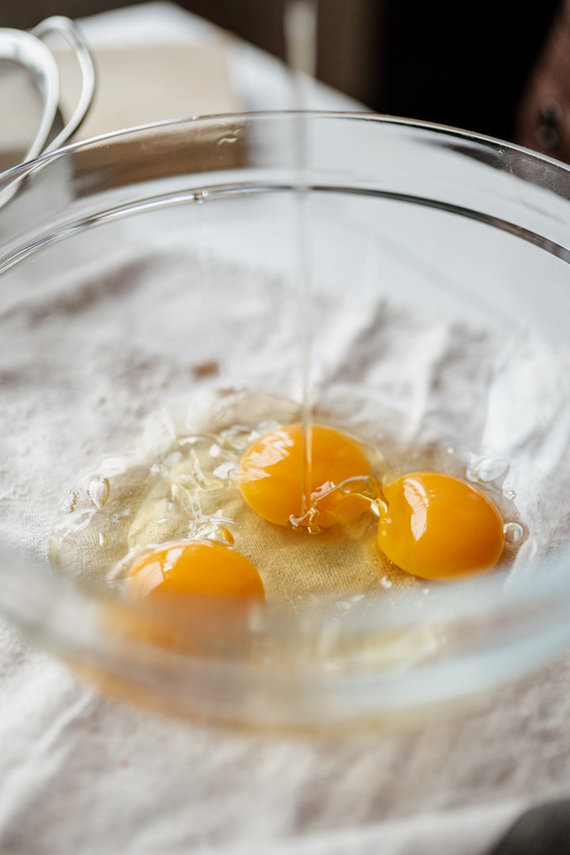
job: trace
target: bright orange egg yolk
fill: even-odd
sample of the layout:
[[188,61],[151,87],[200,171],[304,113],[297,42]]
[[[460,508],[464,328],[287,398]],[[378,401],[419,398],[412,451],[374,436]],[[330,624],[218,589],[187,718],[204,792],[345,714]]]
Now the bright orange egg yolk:
[[[282,526],[289,526],[291,517],[299,517],[308,507],[303,508],[303,432],[300,423],[279,428],[257,439],[242,456],[239,473],[239,485],[244,498],[251,508],[267,521]],[[348,478],[362,478],[363,482],[370,474],[370,464],[360,444],[349,436],[331,427],[315,424],[312,428],[310,488],[306,490],[308,504],[318,510],[317,525],[324,528],[348,522],[362,515],[371,506],[367,500],[356,494],[359,485],[355,482],[352,494],[339,491],[335,488]]]
[[210,597],[214,596],[227,599],[264,598],[264,587],[258,571],[246,558],[220,543],[205,541],[173,544],[149,552],[131,568],[127,581],[127,589],[129,597],[136,600],[156,601],[171,598]]
[[108,610],[106,617],[107,629],[121,637],[188,654],[202,656],[218,655],[220,650],[234,649],[244,638],[244,625],[251,611],[264,603],[264,586],[256,569],[247,559],[220,543],[205,541],[169,544],[149,552],[132,566],[126,581],[128,599],[144,606],[140,611]]
[[401,569],[415,576],[427,579],[447,579],[461,575],[489,569],[499,560],[504,546],[503,521],[499,512],[491,500],[478,489],[463,481],[440,473],[418,472],[405,475],[383,488],[387,511],[381,515],[378,528],[378,546],[387,558]]

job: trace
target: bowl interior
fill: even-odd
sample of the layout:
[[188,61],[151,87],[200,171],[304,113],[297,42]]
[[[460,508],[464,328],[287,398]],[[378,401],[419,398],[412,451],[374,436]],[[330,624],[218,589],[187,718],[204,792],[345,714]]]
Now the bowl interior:
[[[291,725],[356,719],[455,698],[489,686],[546,658],[568,640],[563,619],[570,482],[569,354],[567,345],[570,179],[566,167],[498,142],[444,129],[363,116],[267,114],[171,123],[83,143],[4,175],[0,190],[19,190],[0,210],[0,322],[4,344],[0,358],[3,410],[0,538],[14,553],[4,561],[2,609],[50,647],[110,682],[209,716]],[[419,468],[448,472],[475,483],[497,503],[507,526],[505,561],[494,573],[455,584],[427,584],[401,573],[372,551],[373,518],[341,543],[259,526],[233,498],[218,506],[253,431],[298,420],[308,376],[316,419],[358,436],[371,450],[383,478]],[[188,631],[207,634],[205,649],[174,651],[111,631],[106,616],[134,550],[195,535],[216,537],[229,526],[236,548],[252,559],[264,577],[270,608]],[[295,164],[296,137],[306,135],[308,158],[300,174]],[[201,476],[212,488],[196,510],[196,492]],[[310,340],[311,359],[303,376],[303,341]]]

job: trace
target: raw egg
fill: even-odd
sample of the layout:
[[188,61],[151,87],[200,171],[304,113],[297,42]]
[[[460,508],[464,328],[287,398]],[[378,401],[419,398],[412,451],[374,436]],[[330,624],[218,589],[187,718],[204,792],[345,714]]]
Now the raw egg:
[[265,601],[263,583],[257,570],[246,558],[215,540],[166,544],[149,552],[133,565],[126,580],[128,598],[145,608],[128,611],[111,605],[105,614],[106,629],[122,637],[187,654],[202,656],[217,655],[229,650],[236,650],[249,639],[248,616]]
[[172,596],[183,597],[264,598],[264,586],[258,571],[246,558],[223,544],[212,541],[170,544],[152,551],[139,560],[131,569],[127,578],[127,589],[129,597],[136,600],[155,600]]
[[[307,500],[303,508],[303,433],[301,423],[281,427],[256,439],[241,458],[238,480],[242,495],[251,508],[268,522],[283,526],[289,525],[292,518],[297,518],[311,508],[315,509],[317,526],[325,528],[355,520],[370,508],[370,503],[356,492],[370,475],[371,467],[363,448],[356,440],[333,428],[318,424],[312,426],[310,485],[306,490]],[[357,479],[346,486],[347,493],[337,488],[348,479]]]
[[379,548],[390,561],[409,574],[427,579],[448,579],[461,575],[489,569],[495,565],[501,556],[504,544],[503,521],[498,510],[490,499],[478,489],[462,480],[441,473],[415,472],[403,476],[382,488],[387,510],[380,515],[377,539]]

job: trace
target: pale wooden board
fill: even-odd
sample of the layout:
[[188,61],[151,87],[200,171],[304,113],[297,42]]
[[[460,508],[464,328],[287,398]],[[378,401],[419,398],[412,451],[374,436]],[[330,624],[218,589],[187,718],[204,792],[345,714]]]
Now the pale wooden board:
[[[223,39],[216,39],[199,46],[159,46],[97,49],[93,52],[97,76],[97,89],[92,108],[75,139],[81,139],[121,128],[169,119],[216,113],[235,112],[239,110],[239,102],[231,85],[226,64],[226,47]],[[61,72],[64,112],[69,113],[77,87],[77,63],[69,52],[57,52],[56,57]]]

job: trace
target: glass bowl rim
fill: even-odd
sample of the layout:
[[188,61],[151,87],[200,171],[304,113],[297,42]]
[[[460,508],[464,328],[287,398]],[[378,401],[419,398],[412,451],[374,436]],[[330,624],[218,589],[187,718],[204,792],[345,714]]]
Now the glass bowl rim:
[[215,114],[204,114],[168,119],[121,128],[69,143],[55,150],[15,165],[0,173],[0,182],[19,178],[33,169],[41,167],[50,162],[60,159],[63,155],[89,147],[96,143],[112,142],[133,135],[140,136],[152,131],[185,126],[192,127],[198,124],[247,120],[290,118],[319,119],[332,119],[373,123],[388,126],[398,126],[442,135],[483,144],[492,148],[509,150],[548,164],[570,175],[570,165],[545,154],[499,138],[445,124],[368,111],[304,110],[260,110],[258,111],[239,111]]
[[[494,150],[508,150],[542,163],[570,177],[570,165],[518,145],[485,135],[441,124],[366,112],[269,110],[265,111],[204,115],[166,120],[120,129],[69,144],[59,149],[13,167],[0,174],[0,186],[7,186],[75,151],[86,149],[90,146],[118,142],[129,136],[142,137],[146,134],[171,128],[195,127],[200,124],[222,124],[237,120],[257,122],[266,119],[293,119],[297,117],[321,120],[332,119],[400,127],[475,143]],[[564,571],[538,589],[536,583],[520,583],[507,608],[498,593],[503,583],[491,574],[479,584],[477,594],[471,598],[468,613],[473,613],[476,605],[493,603],[497,614],[507,614],[520,609],[523,613],[531,602],[555,613],[570,599],[570,591],[564,583]],[[40,604],[35,619],[27,604],[19,611],[15,595],[18,591],[9,589],[0,593],[0,609],[14,622],[55,652],[80,662],[86,657],[89,637],[70,638],[68,633],[59,634],[55,625],[48,629],[49,620],[42,626]],[[78,591],[70,592],[68,580],[53,575],[43,593],[52,599],[57,590],[60,604],[87,605],[95,600],[105,603],[107,597],[95,598]],[[570,623],[565,630],[562,622],[549,636],[542,650],[536,653],[536,664],[563,649],[570,641]],[[6,567],[14,561],[21,566],[23,562],[16,556],[10,556],[0,544],[0,554],[4,553],[1,573],[6,576]],[[31,579],[35,572],[32,562],[26,562],[27,568],[22,567],[21,580],[27,576]],[[450,585],[456,590],[469,590],[469,580],[461,580]],[[359,675],[366,682],[373,678],[379,679],[379,673],[363,674]],[[554,559],[562,566],[567,556],[565,552]],[[309,674],[311,681],[319,676],[317,670]],[[298,685],[299,674],[292,681],[292,685]],[[97,649],[89,650],[89,655],[97,654]],[[248,664],[240,663],[248,671]],[[330,685],[330,674],[325,682]],[[307,679],[307,672],[301,678]]]

